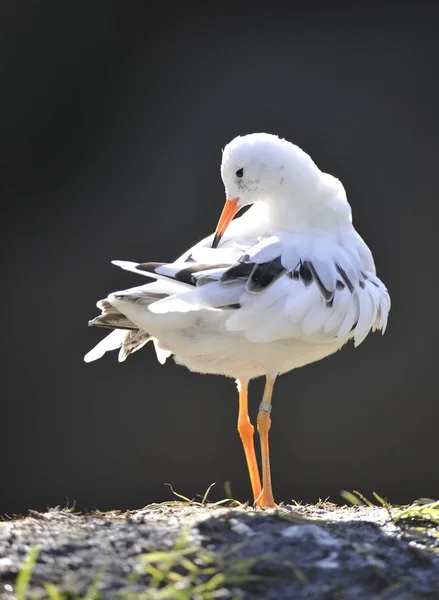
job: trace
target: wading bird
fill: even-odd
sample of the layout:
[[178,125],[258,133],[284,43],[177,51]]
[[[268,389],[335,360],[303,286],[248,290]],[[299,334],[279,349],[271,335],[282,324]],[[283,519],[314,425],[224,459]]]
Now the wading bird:
[[[353,227],[350,207],[342,184],[338,179],[321,171],[309,156],[297,146],[273,135],[261,133],[234,138],[223,150],[221,169],[227,199],[215,232],[191,248],[173,263],[139,263],[114,260],[115,265],[156,280],[141,286],[112,293],[97,304],[103,313],[88,324],[115,329],[84,357],[87,362],[101,358],[106,351],[119,349],[119,362],[152,340],[160,363],[172,354],[177,362],[196,372],[224,375],[237,381],[239,396],[238,430],[243,443],[255,504],[266,508],[275,507],[270,476],[269,443],[273,386],[278,375],[331,355],[352,339],[357,347],[373,329],[385,331],[390,305],[387,289],[377,276],[371,251]],[[248,415],[248,385],[250,380],[260,376],[267,378],[257,420],[261,447],[262,479],[261,483],[253,441],[254,429]],[[240,207],[252,205],[242,216],[233,220]]]

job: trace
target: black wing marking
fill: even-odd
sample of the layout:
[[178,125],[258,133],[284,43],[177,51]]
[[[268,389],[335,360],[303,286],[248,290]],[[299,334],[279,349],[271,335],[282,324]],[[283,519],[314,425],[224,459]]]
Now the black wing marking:
[[[327,308],[332,308],[334,299],[335,290],[328,290],[323,284],[312,262],[310,261],[301,261],[294,271],[290,272],[289,275],[292,279],[299,280],[307,287],[308,286],[315,282],[326,303]],[[336,281],[336,289],[340,290],[345,288],[344,283],[340,281]]]
[[242,262],[240,259],[236,264],[232,266],[223,274],[221,278],[221,282],[225,283],[234,282],[238,280],[247,280],[250,276],[255,266],[255,263],[247,262]]
[[[292,279],[299,280],[306,288],[315,282],[328,308],[332,308],[335,291],[348,287],[350,294],[354,293],[354,286],[342,267],[336,263],[335,267],[341,279],[336,280],[334,289],[330,290],[325,287],[312,261],[301,260],[294,270],[287,270],[282,264],[281,255],[270,261],[259,263],[252,262],[248,254],[243,254],[235,264],[231,265],[222,263],[214,264],[206,264],[189,262],[188,267],[169,274],[160,272],[160,268],[168,265],[169,263],[150,262],[138,264],[137,269],[143,271],[156,273],[187,284],[193,285],[202,284],[206,278],[209,270],[226,269],[220,279],[221,283],[228,283],[240,281],[246,282],[246,290],[252,293],[260,293],[285,273]],[[359,286],[364,289],[365,282],[368,278],[366,274],[362,273],[364,280],[359,280]],[[196,275],[202,271],[207,271],[206,276],[197,280]],[[226,308],[239,308],[239,305],[231,305]]]
[[139,264],[136,268],[139,270],[148,272],[157,273],[165,276],[172,280],[175,280],[192,285],[196,285],[196,277],[194,277],[198,272],[212,270],[222,268],[226,268],[230,266],[228,263],[212,264],[207,264],[195,263],[185,268],[175,272],[172,274],[160,273],[159,269],[164,266],[166,266],[170,263],[149,262]]
[[351,294],[354,292],[354,287],[352,283],[344,270],[340,265],[336,264],[336,269],[342,278],[343,281],[347,286]]
[[249,257],[248,255],[244,255],[238,262],[227,270],[221,278],[221,282],[226,283],[241,280],[246,280],[246,289],[251,292],[257,293],[263,290],[284,273],[287,271],[282,265],[280,256],[268,262],[262,263],[247,262]]
[[142,271],[155,273],[158,268],[166,265],[168,263],[162,262],[148,262],[144,263],[141,263],[136,266],[136,269]]
[[311,270],[309,261],[304,261],[303,264],[301,260],[298,272],[299,278],[302,283],[307,287],[313,282],[313,271]]
[[[300,261],[300,262],[296,269],[288,273],[289,277],[295,280],[299,280],[307,287],[315,282],[325,301],[328,308],[332,308],[333,304],[335,291],[339,291],[344,289],[347,284],[340,280],[336,280],[336,285],[334,291],[326,289],[319,277],[314,266],[311,261]],[[342,269],[345,281],[352,285]],[[337,266],[340,275],[341,273]]]
[[314,279],[323,297],[327,303],[332,302],[334,294],[334,290],[329,290],[325,287],[320,278],[312,262],[306,260],[306,263],[311,271]]
[[[326,302],[328,307],[332,306],[335,290],[330,290],[325,287],[316,269],[311,261],[301,260],[294,270],[288,271],[282,264],[280,256],[270,261],[258,264],[252,262],[248,262],[248,255],[244,255],[240,260],[223,274],[221,281],[225,283],[240,280],[246,280],[246,288],[249,292],[258,293],[267,287],[280,276],[286,273],[291,278],[299,281],[306,287],[310,286],[313,282],[317,285],[322,296]],[[343,289],[346,284],[342,281],[337,281],[336,289]]]
[[[228,268],[229,264],[220,263],[215,265],[209,264],[204,264],[196,263],[196,264],[181,270],[175,273],[174,278],[179,281],[195,285],[196,283],[196,278],[193,276],[202,271],[205,271],[223,268]],[[208,274],[205,275],[208,276]]]
[[247,282],[246,287],[248,291],[256,293],[261,291],[271,284],[274,281],[287,271],[281,262],[281,257],[277,257],[276,259],[255,266]]

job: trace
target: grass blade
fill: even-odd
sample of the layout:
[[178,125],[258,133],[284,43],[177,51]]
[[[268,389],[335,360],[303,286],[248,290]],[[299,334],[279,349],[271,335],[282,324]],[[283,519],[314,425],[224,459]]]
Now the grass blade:
[[29,551],[24,560],[23,564],[19,573],[16,580],[16,600],[26,600],[27,591],[32,574],[40,552],[40,549],[37,547],[32,547]]
[[204,506],[207,500],[208,494],[209,496],[210,491],[215,484],[216,483],[212,483],[207,489],[203,496],[201,503],[201,505],[203,505]]

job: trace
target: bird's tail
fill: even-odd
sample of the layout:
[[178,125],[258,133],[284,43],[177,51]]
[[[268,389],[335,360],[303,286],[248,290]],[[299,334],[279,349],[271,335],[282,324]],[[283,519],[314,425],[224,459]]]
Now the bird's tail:
[[131,354],[143,347],[152,337],[147,333],[140,331],[126,316],[113,306],[105,299],[98,302],[97,305],[101,310],[102,314],[90,321],[88,325],[115,329],[84,356],[84,361],[88,363],[96,360],[100,358],[108,351],[120,349],[118,358],[119,362],[124,361]]

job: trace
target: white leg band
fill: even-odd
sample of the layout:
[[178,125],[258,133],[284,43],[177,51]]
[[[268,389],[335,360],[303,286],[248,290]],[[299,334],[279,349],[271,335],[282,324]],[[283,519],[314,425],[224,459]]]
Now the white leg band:
[[272,405],[268,403],[262,402],[259,407],[259,410],[263,410],[268,412],[270,413],[272,409]]

